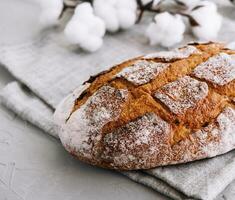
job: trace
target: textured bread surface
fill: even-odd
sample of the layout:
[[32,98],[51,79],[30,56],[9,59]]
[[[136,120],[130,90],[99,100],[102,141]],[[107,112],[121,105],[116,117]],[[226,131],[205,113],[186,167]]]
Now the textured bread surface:
[[61,102],[55,113],[55,119],[59,127],[59,135],[63,144],[68,151],[79,159],[88,163],[102,167],[124,170],[146,169],[166,165],[183,163],[215,156],[225,153],[235,148],[235,51],[225,48],[223,44],[213,43],[198,44],[194,43],[178,49],[150,54],[129,60],[113,67],[109,70],[92,77]]

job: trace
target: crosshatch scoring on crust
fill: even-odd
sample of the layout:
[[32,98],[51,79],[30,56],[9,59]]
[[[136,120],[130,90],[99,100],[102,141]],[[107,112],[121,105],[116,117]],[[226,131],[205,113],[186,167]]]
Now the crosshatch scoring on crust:
[[63,132],[60,136],[65,146],[82,155],[87,155],[88,157],[97,152],[93,152],[95,143],[98,143],[101,138],[99,134],[101,134],[103,126],[110,121],[111,121],[119,117],[121,111],[122,105],[127,99],[128,95],[127,90],[121,90],[111,87],[107,85],[104,85],[85,102],[78,110],[74,111],[63,128]]
[[62,128],[60,139],[69,152],[85,162],[107,168],[132,170],[137,169],[144,169],[171,164],[187,162],[217,155],[227,152],[235,148],[235,139],[234,135],[235,127],[235,104],[233,73],[228,75],[226,70],[212,71],[216,75],[215,79],[219,80],[221,76],[230,81],[222,87],[216,86],[209,80],[195,76],[192,71],[217,55],[225,54],[231,57],[235,52],[224,49],[222,45],[208,44],[191,45],[166,53],[158,53],[162,59],[148,56],[135,58],[120,64],[107,71],[89,80],[90,86],[82,96],[74,101],[71,115]]
[[135,85],[141,85],[145,84],[149,82],[153,79],[157,77],[157,75],[166,69],[171,64],[165,63],[159,63],[151,61],[141,60],[135,61],[132,65],[125,68],[115,76],[118,77],[122,77],[124,78]]
[[188,76],[179,79],[173,82],[169,83],[161,88],[155,93],[155,97],[161,101],[163,103],[175,114],[182,114],[188,109],[194,107],[197,103],[199,101],[203,99],[207,96],[208,92],[208,86],[205,82],[201,82]]
[[235,127],[235,110],[230,107],[226,107],[216,118],[215,120],[199,130],[193,133],[187,138],[177,143],[172,145],[169,141],[172,129],[171,130],[171,125],[166,122],[153,113],[148,113],[138,118],[119,128],[113,132],[105,135],[104,140],[104,148],[102,154],[102,158],[106,162],[110,162],[115,169],[121,166],[141,168],[143,165],[151,168],[153,164],[157,160],[159,165],[164,165],[176,163],[181,163],[213,156],[226,152],[228,148],[235,145],[234,135],[233,134]]
[[113,160],[115,166],[120,166],[124,164],[133,163],[140,165],[144,164],[153,158],[156,152],[161,152],[165,146],[169,147],[169,139],[171,132],[171,128],[169,124],[155,114],[153,113],[148,113],[138,118],[115,130],[114,132],[106,134],[104,138],[104,145],[105,147],[102,156],[105,160]]
[[157,58],[167,62],[176,60],[181,59],[187,58],[193,54],[198,54],[202,53],[195,47],[190,45],[180,48],[176,49],[174,49],[170,51],[163,51],[149,54],[143,57],[146,59],[155,59]]
[[230,107],[226,107],[216,118],[216,119],[205,127],[191,134],[189,138],[182,140],[171,147],[172,151],[174,163],[188,162],[191,161],[215,156],[226,152],[230,150],[235,144],[235,138],[234,134],[235,126],[235,110]]
[[194,75],[198,78],[204,79],[214,84],[216,84],[222,86],[227,84],[235,79],[235,55],[229,55],[225,53],[221,53],[218,55],[214,56],[210,58],[205,62],[196,67],[194,71],[193,70],[193,75]]

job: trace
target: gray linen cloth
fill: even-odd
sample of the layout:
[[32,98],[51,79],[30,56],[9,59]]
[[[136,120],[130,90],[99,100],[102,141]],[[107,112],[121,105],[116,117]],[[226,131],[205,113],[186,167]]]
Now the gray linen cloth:
[[[101,50],[92,54],[88,54],[68,45],[60,31],[55,29],[44,31],[33,40],[23,44],[11,45],[0,45],[0,63],[15,77],[17,81],[11,83],[6,86],[1,93],[1,98],[3,104],[21,117],[53,136],[57,137],[52,117],[54,109],[61,99],[83,82],[89,78],[89,76],[131,57],[148,53],[158,49],[146,45],[146,41],[142,35],[146,26],[141,24],[126,32],[120,32],[114,36],[110,35],[106,35],[104,45]],[[233,151],[224,155],[213,158],[186,164],[154,168],[156,169],[142,171],[120,172],[135,181],[143,184],[173,199],[197,199],[210,200],[215,198],[235,177],[235,152]],[[220,33],[218,40],[227,42],[234,40],[235,30],[235,21],[229,18],[231,15],[227,11],[234,12],[229,8],[223,8],[222,12],[227,15]],[[188,35],[183,43],[192,40]]]

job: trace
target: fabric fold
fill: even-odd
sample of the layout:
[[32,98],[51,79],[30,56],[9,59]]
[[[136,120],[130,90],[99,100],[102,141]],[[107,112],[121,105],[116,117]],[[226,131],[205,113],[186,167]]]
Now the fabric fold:
[[[24,44],[7,46],[0,45],[0,63],[19,81],[8,84],[1,92],[1,99],[3,104],[24,119],[28,121],[52,136],[57,137],[56,129],[52,117],[54,109],[61,99],[73,90],[91,75],[111,67],[111,66],[129,58],[159,50],[153,47],[149,47],[143,39],[142,33],[144,32],[145,24],[136,25],[131,31],[117,33],[115,36],[109,35],[105,36],[105,43],[101,50],[93,54],[87,54],[81,51],[68,46],[63,39],[62,34],[57,30],[50,30],[37,39]],[[185,164],[163,167],[144,171],[126,172],[121,172],[126,176],[135,181],[145,185],[173,199],[181,200],[186,199],[192,199],[213,200],[235,177],[235,150],[229,153],[210,159]],[[230,28],[235,26],[235,22],[231,20],[225,20],[223,26],[221,34],[219,36],[221,41],[228,41],[234,39],[235,30]],[[193,40],[188,35],[183,43]]]
[[[31,123],[37,127],[41,129],[52,136],[58,138],[56,130],[56,126],[52,119],[53,113],[53,109],[48,106],[42,101],[35,96],[28,88],[19,83],[20,82],[15,81],[10,83],[2,90],[0,94],[1,98],[1,103],[9,109],[17,114],[23,119]],[[173,199],[180,200],[184,199],[184,195],[179,192],[162,181],[152,176],[142,172],[119,172],[136,182],[141,183]]]
[[[119,172],[134,181],[140,183],[157,191],[173,199],[179,200],[190,199],[188,198],[208,200],[213,199],[235,178],[235,155],[233,150],[232,152],[211,159],[207,159],[186,164],[168,166],[164,167],[159,167],[154,169],[141,171],[131,171]],[[1,102],[8,108],[17,114],[23,119],[29,122],[54,137],[58,138],[55,125],[52,118],[54,108],[48,106],[26,87],[18,82],[16,81],[8,84],[1,92]]]

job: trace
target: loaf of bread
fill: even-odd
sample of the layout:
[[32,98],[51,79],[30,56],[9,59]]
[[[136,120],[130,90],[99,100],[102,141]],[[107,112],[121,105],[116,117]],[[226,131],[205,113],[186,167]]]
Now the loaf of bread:
[[66,150],[79,159],[90,164],[102,167],[123,170],[149,169],[154,167],[188,162],[211,157],[225,153],[235,148],[235,51],[225,48],[224,44],[212,43],[191,43],[184,47],[170,51],[159,52],[132,59],[113,67],[109,70],[92,77],[61,102],[55,113],[55,120],[59,127],[59,136]]

